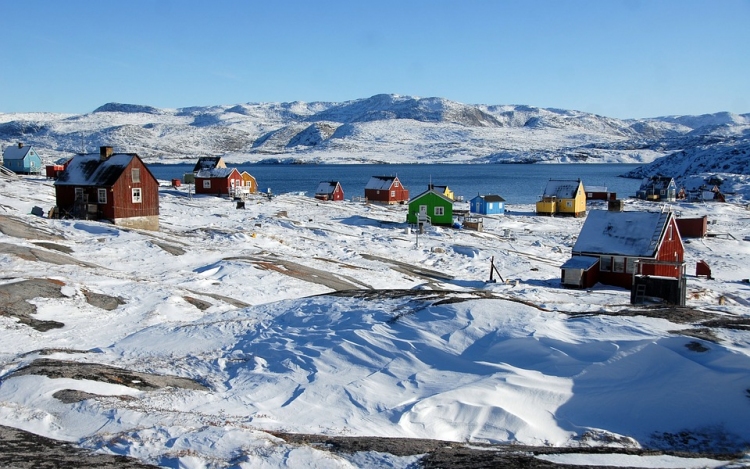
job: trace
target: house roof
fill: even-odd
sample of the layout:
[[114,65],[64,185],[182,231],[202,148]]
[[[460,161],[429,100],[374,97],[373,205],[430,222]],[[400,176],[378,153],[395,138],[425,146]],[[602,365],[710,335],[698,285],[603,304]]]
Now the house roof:
[[580,180],[558,180],[551,179],[548,182],[543,195],[548,197],[553,196],[560,198],[575,198],[578,188],[581,183]]
[[667,226],[673,216],[671,212],[644,212],[640,211],[624,212],[593,210],[588,215],[572,251],[574,253],[603,254],[619,255],[633,257],[653,257],[656,253]]
[[198,171],[195,176],[197,178],[205,178],[203,179],[212,178],[227,178],[237,169],[233,168],[211,168],[209,169],[203,169]]
[[609,191],[608,190],[607,186],[593,186],[587,185],[585,188],[586,192],[591,192],[589,193],[597,192],[601,192],[605,193]]
[[25,145],[19,149],[18,145],[14,145],[8,147],[4,150],[2,155],[5,160],[21,160],[25,158],[34,146],[27,146]]
[[219,165],[223,158],[216,156],[207,156],[205,157],[199,157],[199,158],[193,170],[195,172],[199,171],[203,169],[210,169],[215,168]]
[[594,266],[599,261],[599,257],[583,256],[573,256],[561,266],[561,269],[581,269],[586,270]]
[[102,161],[99,154],[79,155],[72,158],[65,171],[62,172],[54,185],[94,186],[112,186],[118,179],[124,170],[137,155],[133,153],[121,153],[111,155],[110,157]]
[[388,190],[392,185],[398,178],[395,176],[372,176],[365,187],[365,189]]
[[479,195],[474,198],[480,198],[487,202],[503,202],[506,200],[505,199],[498,195],[489,194],[487,195]]
[[337,181],[324,181],[319,183],[315,193],[318,194],[330,194],[335,191],[336,187],[340,183]]
[[441,192],[436,191],[432,189],[429,189],[412,198],[409,202],[410,204],[415,201],[429,194],[433,194],[438,197],[451,204],[455,202]]
[[667,176],[652,176],[643,180],[641,185],[641,189],[649,189],[653,187],[661,189],[662,188],[666,188],[674,183],[674,178]]

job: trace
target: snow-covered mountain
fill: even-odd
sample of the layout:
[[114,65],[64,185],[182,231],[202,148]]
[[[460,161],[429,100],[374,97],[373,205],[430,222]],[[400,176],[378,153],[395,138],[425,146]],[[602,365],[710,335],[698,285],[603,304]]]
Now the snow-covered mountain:
[[[192,161],[201,155],[221,155],[231,162],[284,161],[326,163],[372,162],[403,163],[608,162],[649,163],[665,155],[709,154],[714,150],[742,155],[747,151],[750,114],[721,113],[698,116],[672,116],[648,119],[622,120],[583,112],[516,105],[468,105],[441,98],[423,98],[383,94],[340,103],[324,102],[258,103],[165,109],[144,105],[108,103],[87,114],[20,113],[0,114],[0,145],[7,146],[22,142],[33,145],[50,161],[82,151],[93,151],[100,145],[112,145],[118,150],[136,152],[148,162]],[[733,170],[746,171],[748,165],[736,164]],[[644,175],[659,168],[641,170]]]

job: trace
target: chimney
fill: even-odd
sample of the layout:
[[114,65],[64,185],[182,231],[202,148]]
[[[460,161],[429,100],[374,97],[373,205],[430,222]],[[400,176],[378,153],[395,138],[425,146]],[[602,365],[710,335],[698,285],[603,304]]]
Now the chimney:
[[19,149],[23,148],[23,144],[24,145],[22,142],[18,142],[18,147]]
[[100,160],[103,161],[107,160],[114,153],[113,151],[113,147],[109,146],[101,146],[100,149]]

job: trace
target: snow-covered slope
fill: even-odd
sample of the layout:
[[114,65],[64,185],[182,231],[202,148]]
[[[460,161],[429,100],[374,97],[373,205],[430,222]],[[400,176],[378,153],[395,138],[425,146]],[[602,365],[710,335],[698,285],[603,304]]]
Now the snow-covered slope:
[[201,155],[222,155],[231,162],[255,162],[269,159],[332,163],[359,162],[421,163],[426,162],[458,163],[547,162],[607,162],[648,163],[666,154],[714,144],[733,145],[732,140],[750,125],[750,116],[725,113],[700,116],[673,116],[652,119],[622,120],[571,110],[547,109],[518,105],[469,105],[441,98],[422,98],[385,94],[340,103],[322,102],[258,103],[165,109],[144,105],[108,103],[85,115],[34,113],[0,114],[0,145],[7,146],[20,141],[34,145],[49,162],[82,151],[94,151],[100,145],[113,145],[119,150],[137,153],[147,161],[191,161]]
[[[704,259],[713,269],[713,278],[688,277],[687,309],[630,306],[628,290],[598,285],[590,290],[568,290],[560,287],[560,265],[567,260],[585,219],[534,216],[532,206],[518,206],[504,216],[485,216],[483,232],[432,227],[417,238],[405,229],[405,207],[350,202],[325,203],[305,196],[251,197],[242,211],[224,198],[191,195],[186,187],[160,186],[160,232],[126,230],[95,221],[44,218],[29,214],[33,208],[54,205],[54,186],[42,177],[0,178],[0,299],[0,424],[111,454],[127,455],[160,466],[206,468],[247,467],[413,468],[423,452],[360,451],[374,437],[446,439],[464,452],[488,442],[583,450],[597,446],[596,455],[576,454],[579,464],[590,465],[616,448],[711,452],[746,452],[750,438],[750,332],[747,328],[750,311],[750,244],[745,208],[737,204],[675,204],[673,208],[688,217],[708,215],[713,233],[733,233],[734,239],[709,238],[685,244],[688,265]],[[331,444],[294,443],[283,440],[278,432],[362,438],[359,452],[333,452]],[[685,458],[663,466],[633,454],[626,467],[717,467],[722,461]],[[486,282],[491,258],[507,282]],[[628,210],[661,210],[663,206],[629,200]],[[485,455],[498,449],[481,446]]]

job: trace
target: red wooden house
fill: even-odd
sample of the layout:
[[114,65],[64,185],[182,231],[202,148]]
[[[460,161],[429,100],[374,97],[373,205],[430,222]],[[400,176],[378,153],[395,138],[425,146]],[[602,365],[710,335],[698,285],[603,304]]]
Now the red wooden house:
[[409,191],[402,185],[397,176],[372,176],[365,188],[365,197],[367,201],[388,204],[406,203],[409,199]]
[[116,225],[153,230],[159,230],[159,201],[158,182],[136,153],[114,153],[113,147],[100,147],[100,153],[74,156],[68,163],[66,169],[59,174],[55,184],[57,212],[62,217],[99,220],[108,220]]
[[243,180],[242,176],[236,168],[213,168],[199,170],[195,175],[195,190],[196,194],[208,194],[221,196],[223,195],[234,196],[237,190],[243,186]]
[[341,185],[338,181],[324,181],[319,183],[318,187],[316,190],[314,197],[319,200],[330,201],[339,201],[344,200],[344,192]]
[[632,289],[634,274],[666,277],[680,278],[683,272],[684,246],[672,212],[620,212],[596,210],[590,212],[572,249],[572,258],[562,266],[562,282],[564,286],[586,288],[598,283]]

